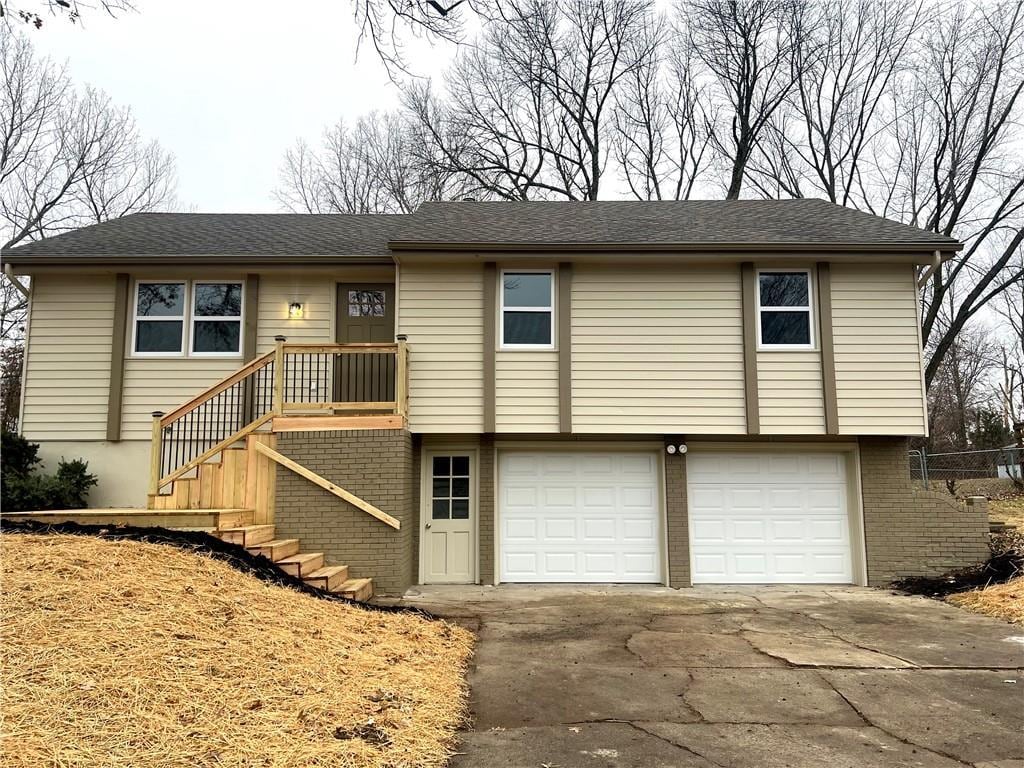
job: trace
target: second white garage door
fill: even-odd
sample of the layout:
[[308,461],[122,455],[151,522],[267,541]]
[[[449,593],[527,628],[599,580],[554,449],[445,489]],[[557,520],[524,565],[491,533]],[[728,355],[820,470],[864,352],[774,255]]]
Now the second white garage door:
[[692,452],[687,457],[688,505],[693,583],[852,583],[853,577],[848,485],[845,454],[838,453],[746,452],[742,453]]
[[504,582],[605,582],[662,583],[660,534],[661,526],[658,455],[654,453],[515,452],[499,453],[499,490],[498,499],[500,580]]

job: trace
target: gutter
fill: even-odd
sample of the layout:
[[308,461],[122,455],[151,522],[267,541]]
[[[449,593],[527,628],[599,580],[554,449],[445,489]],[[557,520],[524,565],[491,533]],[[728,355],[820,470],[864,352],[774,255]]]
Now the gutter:
[[4,267],[4,274],[12,283],[15,287],[22,295],[27,300],[30,296],[29,291],[14,274],[12,266],[9,262],[5,262]]
[[[511,242],[477,242],[407,241],[389,241],[388,246],[393,252],[410,251],[460,251],[535,252],[646,252],[734,251],[751,252],[757,251],[814,252],[876,252],[937,251],[935,242],[874,243],[739,242],[621,243],[590,243],[568,242],[533,243]],[[941,251],[951,253],[962,249],[964,244],[951,240]]]

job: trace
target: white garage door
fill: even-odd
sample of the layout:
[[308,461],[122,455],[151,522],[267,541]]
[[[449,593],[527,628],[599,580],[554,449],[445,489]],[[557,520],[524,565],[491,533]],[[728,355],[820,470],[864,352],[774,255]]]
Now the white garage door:
[[613,582],[662,583],[660,535],[661,523],[659,485],[658,454],[649,453],[506,452],[499,454],[499,484],[500,580],[504,582]]
[[688,503],[693,583],[851,583],[853,579],[845,456],[837,453],[743,453],[692,452],[687,457]]

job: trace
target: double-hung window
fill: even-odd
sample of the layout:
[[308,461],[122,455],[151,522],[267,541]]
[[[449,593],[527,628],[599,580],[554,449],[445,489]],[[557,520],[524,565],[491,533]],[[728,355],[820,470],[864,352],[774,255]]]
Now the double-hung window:
[[186,282],[159,282],[141,281],[136,284],[133,349],[136,354],[151,356],[180,356],[184,350],[184,333],[187,289]]
[[195,355],[230,355],[240,353],[242,302],[242,284],[238,282],[195,282],[193,286],[191,352]]
[[810,272],[802,269],[790,270],[777,269],[758,271],[757,312],[759,349],[812,349],[814,345],[812,309],[812,290]]
[[501,348],[544,349],[553,349],[554,283],[554,270],[508,270],[501,273]]
[[234,281],[137,281],[134,299],[133,337],[132,349],[135,356],[181,356],[187,353],[196,356],[233,356],[241,354],[242,296],[242,282]]

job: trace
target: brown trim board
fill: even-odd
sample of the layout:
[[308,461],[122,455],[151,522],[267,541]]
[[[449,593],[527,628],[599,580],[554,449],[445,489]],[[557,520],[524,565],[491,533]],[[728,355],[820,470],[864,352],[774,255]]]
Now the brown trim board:
[[113,330],[110,365],[110,381],[108,391],[106,441],[119,441],[121,436],[124,366],[128,316],[130,277],[127,273],[117,273],[115,279]]
[[483,433],[492,433],[496,432],[495,381],[497,304],[497,295],[498,283],[496,262],[484,262],[483,269],[483,391]]
[[558,398],[559,432],[563,434],[572,434],[572,383],[571,297],[573,266],[571,262],[563,262],[558,264],[558,298],[556,310],[558,356]]
[[837,390],[834,348],[830,264],[826,262],[818,262],[816,266],[817,276],[817,290],[822,373],[826,434],[833,435],[839,434]]
[[256,358],[257,351],[257,340],[259,293],[259,274],[246,274],[244,288],[244,305],[245,323],[243,339],[243,360],[246,364]]
[[744,262],[740,264],[741,280],[743,337],[744,387],[746,412],[747,434],[754,435],[760,434],[757,357],[756,302],[757,281],[753,262]]

